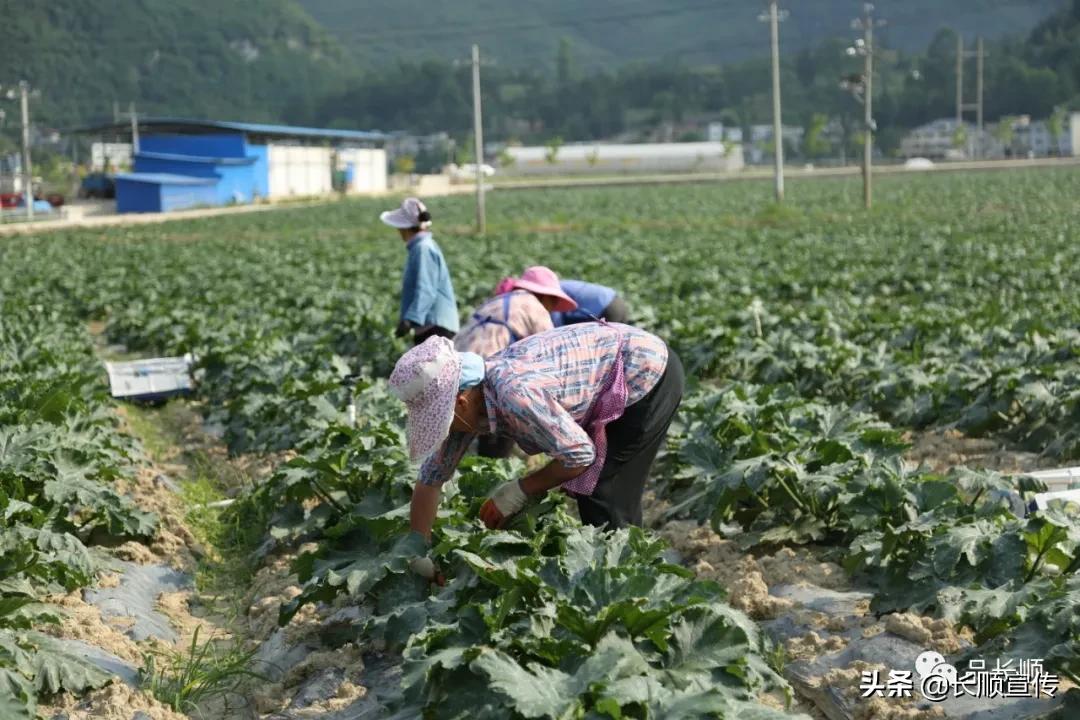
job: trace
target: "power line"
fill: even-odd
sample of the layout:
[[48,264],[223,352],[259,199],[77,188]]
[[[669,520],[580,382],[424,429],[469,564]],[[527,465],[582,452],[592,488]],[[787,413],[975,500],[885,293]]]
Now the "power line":
[[[425,26],[412,23],[402,26],[381,27],[378,33],[373,32],[368,34],[379,37],[403,35],[417,33],[440,33],[445,29],[468,28],[486,29],[484,22],[478,23],[474,20],[456,20],[448,22],[438,22]],[[613,14],[609,12],[592,18],[581,16],[580,11],[568,15],[549,17],[535,23],[563,26],[592,21],[594,19],[605,21],[609,18],[621,19],[625,16],[646,12],[656,12],[655,3],[648,0],[642,3],[635,3],[636,7],[623,7],[621,11]],[[484,20],[488,22],[487,28],[493,27],[490,23],[494,22],[494,27],[514,27],[522,24],[520,12],[493,18],[490,13],[484,12]],[[715,2],[709,3],[697,1],[687,6],[670,6],[660,11],[675,14],[688,10],[703,8],[721,11]],[[352,35],[349,37],[360,37],[363,35]],[[642,7],[653,8],[647,11]]]
[[485,24],[479,24],[474,22],[450,23],[435,27],[419,28],[414,26],[397,30],[380,30],[379,32],[355,34],[349,35],[352,40],[371,40],[402,37],[426,36],[436,32],[441,36],[460,34],[474,34],[494,32],[507,32],[542,29],[553,27],[577,27],[590,24],[598,24],[672,16],[704,10],[720,11],[715,0],[707,2],[698,2],[680,7],[646,10],[589,17],[576,16],[571,18],[529,22],[516,22]]
[[[436,26],[410,26],[403,28],[385,28],[367,33],[349,34],[349,40],[382,40],[426,36],[435,33],[442,37],[464,34],[478,34],[496,32],[507,32],[542,29],[553,27],[576,27],[586,25],[673,16],[705,10],[720,11],[714,0],[709,0],[675,7],[627,12],[586,17],[578,16],[531,22],[512,21],[486,24],[467,21],[440,24]],[[119,43],[129,47],[133,46],[158,49],[169,46],[176,47],[185,46],[205,49],[205,45],[193,41],[181,42],[166,39],[159,42],[149,39],[118,35],[107,37],[98,34],[95,39],[99,41],[101,47],[112,47]],[[25,38],[22,44],[34,47],[33,39]],[[17,44],[20,39],[14,38],[11,44]],[[53,52],[64,52],[59,48],[53,48]]]

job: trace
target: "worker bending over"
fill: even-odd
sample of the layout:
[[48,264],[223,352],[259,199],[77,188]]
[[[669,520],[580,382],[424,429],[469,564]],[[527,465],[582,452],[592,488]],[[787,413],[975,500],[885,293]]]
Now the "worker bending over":
[[[646,478],[682,397],[684,380],[682,363],[660,338],[630,326],[587,323],[533,335],[484,360],[478,354],[456,352],[448,340],[434,337],[400,357],[390,379],[391,390],[406,403],[408,414],[406,430],[410,459],[423,462],[411,501],[411,528],[429,540],[443,485],[452,476],[473,437],[501,433],[509,436],[528,454],[545,453],[551,460],[542,468],[498,487],[483,505],[479,515],[488,528],[499,528],[530,502],[557,487],[575,498],[583,523],[614,528],[642,523],[642,497]],[[430,560],[413,567],[430,578],[434,571]]]
[[603,320],[613,323],[629,323],[629,310],[626,302],[615,289],[601,285],[578,280],[564,279],[561,283],[561,287],[565,293],[575,301],[578,307],[574,310],[567,312],[556,312],[552,314],[553,325],[559,327],[578,323]]
[[[573,324],[603,320],[614,323],[621,323],[625,324],[629,322],[629,311],[625,300],[612,288],[579,280],[562,279],[560,283],[561,291],[576,303],[577,307],[572,310],[555,310],[550,314],[554,328]],[[495,291],[497,296],[513,286],[515,278],[507,277],[498,284]]]
[[[562,291],[557,275],[551,269],[541,266],[526,268],[521,278],[511,278],[499,287],[504,291],[492,297],[475,310],[454,341],[454,348],[461,352],[472,352],[485,359],[526,337],[553,329],[551,312],[573,311],[577,304]],[[485,457],[508,457],[512,451],[513,439],[504,435],[486,434],[478,438],[478,453]]]

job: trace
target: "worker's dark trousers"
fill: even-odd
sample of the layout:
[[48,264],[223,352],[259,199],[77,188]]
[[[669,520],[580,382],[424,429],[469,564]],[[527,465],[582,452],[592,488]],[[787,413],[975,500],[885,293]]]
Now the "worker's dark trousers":
[[480,435],[477,441],[477,454],[482,457],[493,458],[507,458],[512,454],[515,443],[512,438],[498,435]]
[[680,359],[670,348],[667,366],[658,384],[644,397],[627,408],[622,416],[607,426],[608,449],[606,459],[593,494],[576,498],[581,519],[587,524],[612,528],[642,524],[642,497],[646,480],[658,452],[665,440],[669,427],[682,398],[684,387],[684,372]]
[[455,336],[457,334],[439,326],[434,326],[420,333],[414,335],[414,345],[420,345],[429,338],[433,336],[438,336],[447,338],[452,340]]
[[620,296],[616,296],[603,312],[600,316],[605,320],[612,323],[629,324],[629,312],[628,307],[624,299]]
[[564,324],[569,325],[596,321],[594,320],[601,319],[611,323],[629,324],[629,311],[628,306],[624,299],[620,296],[616,296],[602,312],[599,318],[587,317],[570,320],[564,320]]

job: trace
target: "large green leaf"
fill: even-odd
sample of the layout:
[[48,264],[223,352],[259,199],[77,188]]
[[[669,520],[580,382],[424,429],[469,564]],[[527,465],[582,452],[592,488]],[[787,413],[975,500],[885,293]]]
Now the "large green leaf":
[[74,693],[81,693],[87,690],[102,687],[112,681],[112,676],[83,658],[64,649],[55,639],[40,633],[30,633],[27,637],[37,647],[31,659],[34,667],[34,682],[37,690],[49,694],[58,693],[65,690]]

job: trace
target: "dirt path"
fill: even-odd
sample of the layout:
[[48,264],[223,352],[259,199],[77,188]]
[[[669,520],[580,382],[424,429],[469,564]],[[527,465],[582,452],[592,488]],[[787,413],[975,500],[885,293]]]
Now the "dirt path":
[[[257,578],[250,548],[257,539],[240,527],[225,524],[219,503],[269,473],[278,458],[230,458],[222,442],[205,431],[197,404],[178,398],[157,407],[117,402],[115,411],[120,432],[134,439],[143,456],[129,477],[118,479],[116,489],[159,517],[159,530],[149,542],[127,542],[109,550],[109,570],[91,587],[49,599],[69,616],[53,633],[78,651],[105,658],[118,678],[112,685],[78,698],[64,695],[41,707],[43,717],[70,720],[180,720],[185,717],[253,719],[259,717],[252,693],[256,638],[247,621],[249,589]],[[126,359],[125,349],[106,345],[101,322],[88,326],[99,358]]]
[[[158,514],[159,533],[149,543],[127,542],[111,550],[113,571],[101,576],[95,586],[51,599],[70,616],[56,631],[57,637],[79,641],[114,657],[139,673],[77,699],[65,695],[41,710],[46,718],[129,720],[138,711],[151,720],[177,720],[200,707],[207,717],[244,717],[235,711],[247,702],[235,692],[187,702],[175,685],[184,671],[209,672],[221,664],[217,660],[235,653],[239,642],[229,619],[229,609],[213,591],[216,577],[224,577],[226,562],[214,546],[208,522],[193,509],[203,497],[216,497],[239,480],[242,472],[226,459],[184,438],[184,429],[194,426],[198,417],[188,403],[178,402],[159,408],[115,407],[122,432],[136,439],[146,455],[130,479],[117,480],[117,490],[133,499],[141,508]],[[152,689],[148,674],[158,675],[158,687]],[[222,689],[237,676],[216,684]]]

